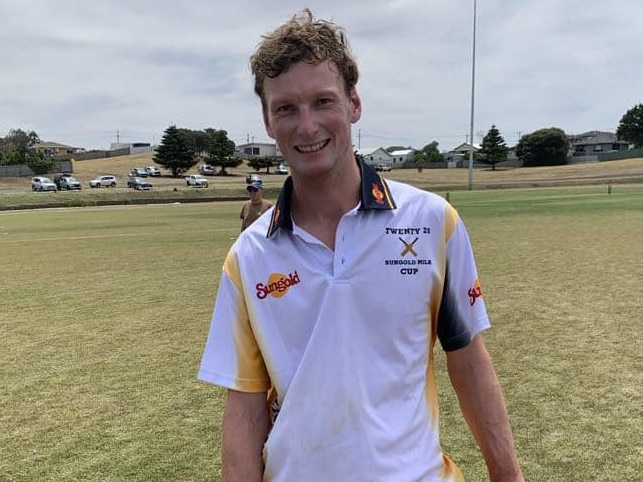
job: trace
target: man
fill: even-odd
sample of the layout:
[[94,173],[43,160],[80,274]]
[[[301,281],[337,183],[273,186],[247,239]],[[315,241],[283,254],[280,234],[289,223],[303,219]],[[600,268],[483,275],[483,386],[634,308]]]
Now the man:
[[250,199],[243,204],[240,214],[241,224],[241,232],[242,232],[255,221],[265,212],[271,208],[273,205],[262,197],[262,182],[258,181],[254,181],[246,187],[250,195]]
[[[361,101],[356,89],[358,71],[341,29],[328,22],[315,20],[307,9],[264,38],[250,61],[268,135],[275,139],[291,170],[274,208],[245,231],[233,245],[225,261],[211,327],[198,377],[229,389],[223,417],[223,480],[227,482],[371,481],[392,482],[464,480],[458,468],[440,451],[433,348],[438,338],[446,354],[449,374],[465,417],[482,452],[492,481],[522,481],[502,394],[480,333],[489,325],[467,233],[455,210],[441,197],[381,177],[372,169],[354,158],[350,127],[361,117]],[[280,408],[276,419],[271,407]]]

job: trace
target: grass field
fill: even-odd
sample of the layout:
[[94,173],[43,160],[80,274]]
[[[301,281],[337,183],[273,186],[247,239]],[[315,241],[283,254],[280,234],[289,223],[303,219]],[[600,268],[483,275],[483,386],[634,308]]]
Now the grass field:
[[[3,254],[0,281],[0,481],[220,481],[219,431],[223,391],[195,381],[223,258],[238,230],[238,202],[102,207],[0,212],[0,249]],[[472,238],[493,326],[486,338],[507,398],[519,454],[528,481],[637,481],[643,472],[643,369],[641,280],[643,275],[643,186],[618,186],[608,195],[604,186],[450,192],[450,199],[466,221]],[[438,355],[443,446],[471,481],[486,480],[484,466],[461,417],[444,372],[444,358]]]

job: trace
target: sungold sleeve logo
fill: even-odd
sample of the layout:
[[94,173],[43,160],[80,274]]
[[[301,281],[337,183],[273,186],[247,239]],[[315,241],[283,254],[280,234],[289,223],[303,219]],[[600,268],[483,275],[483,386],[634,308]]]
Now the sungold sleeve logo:
[[481,284],[478,278],[476,280],[473,287],[468,290],[469,302],[471,306],[473,306],[478,298],[479,298],[483,297]]
[[267,283],[258,283],[256,286],[256,295],[258,299],[264,299],[269,295],[275,298],[281,298],[287,293],[290,287],[300,283],[300,279],[296,270],[288,275],[286,275],[279,273],[272,273],[269,278]]

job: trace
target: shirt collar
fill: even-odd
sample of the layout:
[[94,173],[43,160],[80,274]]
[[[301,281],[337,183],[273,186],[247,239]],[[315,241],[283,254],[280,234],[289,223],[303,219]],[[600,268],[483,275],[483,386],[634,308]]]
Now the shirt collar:
[[[360,201],[359,211],[376,210],[391,210],[396,208],[396,205],[385,180],[372,167],[361,160],[357,159],[360,170],[361,178]],[[276,232],[279,227],[290,231],[294,230],[291,215],[291,203],[293,187],[292,177],[290,175],[285,181],[274,208],[266,237],[270,237]]]

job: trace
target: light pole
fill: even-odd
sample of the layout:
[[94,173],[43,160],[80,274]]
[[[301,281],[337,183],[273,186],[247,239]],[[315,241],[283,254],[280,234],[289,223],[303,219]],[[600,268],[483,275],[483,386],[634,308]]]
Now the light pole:
[[469,139],[470,145],[468,171],[468,190],[472,190],[473,186],[473,166],[474,148],[473,144],[474,124],[474,110],[475,88],[475,68],[476,46],[476,28],[477,6],[477,0],[473,0],[473,31],[472,54],[472,65],[471,88],[470,126],[470,134]]

